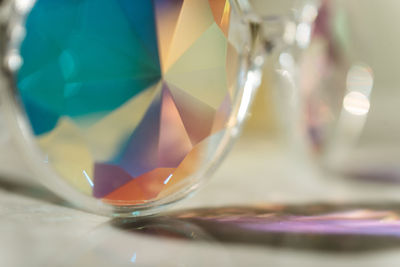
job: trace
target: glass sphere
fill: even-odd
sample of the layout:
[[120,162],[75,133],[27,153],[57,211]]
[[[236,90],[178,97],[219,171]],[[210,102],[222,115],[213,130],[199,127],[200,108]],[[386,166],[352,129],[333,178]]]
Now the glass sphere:
[[[189,194],[206,178],[225,153],[238,130],[258,81],[258,69],[254,67],[250,82],[247,75],[252,66],[250,49],[253,45],[248,23],[241,18],[236,7],[226,0],[208,1],[199,0],[189,1],[162,0],[144,1],[116,0],[36,0],[28,7],[16,8],[17,12],[24,13],[20,24],[10,26],[23,28],[24,35],[19,38],[12,36],[10,41],[21,63],[14,75],[16,93],[13,97],[22,112],[14,124],[18,141],[37,175],[45,185],[77,205],[90,210],[106,214],[139,215],[150,213]],[[8,115],[15,118],[16,109],[10,105]]]

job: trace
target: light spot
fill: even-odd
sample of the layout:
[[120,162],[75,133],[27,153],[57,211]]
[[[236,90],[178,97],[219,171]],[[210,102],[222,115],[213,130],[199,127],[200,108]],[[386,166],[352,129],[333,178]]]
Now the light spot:
[[244,120],[246,118],[248,106],[250,105],[252,99],[254,88],[256,88],[260,85],[261,81],[261,76],[260,72],[256,71],[249,71],[247,75],[247,81],[244,87],[242,99],[242,102],[239,108],[237,119],[240,122]]
[[94,185],[91,179],[85,170],[83,170],[83,173],[89,183],[92,188]]
[[137,258],[137,254],[135,253],[134,252],[133,256],[132,256],[130,261],[133,263],[135,263]]
[[351,114],[355,115],[360,116],[366,115],[369,111],[370,107],[370,103],[369,98],[365,95],[359,92],[354,92],[354,91],[347,94],[344,99],[343,104],[344,109]]
[[133,217],[134,216],[135,217],[140,216],[141,212],[140,214],[140,211],[136,211],[131,213]]
[[317,16],[318,15],[318,11],[315,5],[308,4],[304,6],[302,13],[302,21],[309,22],[313,22]]
[[294,66],[295,63],[293,57],[288,53],[281,53],[279,57],[279,61],[280,65],[286,69],[287,69],[291,70]]
[[20,55],[15,52],[10,52],[7,56],[5,60],[6,60],[6,63],[9,70],[13,71],[17,71],[22,65],[23,61]]
[[296,35],[296,41],[300,48],[306,48],[308,45],[310,41],[311,33],[311,26],[307,23],[300,23],[297,28]]
[[16,0],[15,2],[15,6],[18,11],[22,13],[27,13],[33,6],[35,2],[35,0]]
[[173,175],[174,174],[170,174],[166,180],[164,182],[165,185],[169,182]]

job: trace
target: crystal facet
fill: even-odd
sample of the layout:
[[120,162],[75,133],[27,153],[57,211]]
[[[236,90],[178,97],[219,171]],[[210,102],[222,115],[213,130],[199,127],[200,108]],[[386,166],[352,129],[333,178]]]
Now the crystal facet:
[[144,1],[116,0],[37,0],[26,21],[26,36],[21,46],[20,52],[24,62],[17,76],[17,86],[26,112],[39,145],[56,171],[76,189],[115,205],[132,205],[155,200],[165,195],[168,189],[196,172],[215,153],[215,145],[222,136],[231,113],[237,68],[237,50],[229,38],[231,26],[231,8],[228,0],[148,0]]

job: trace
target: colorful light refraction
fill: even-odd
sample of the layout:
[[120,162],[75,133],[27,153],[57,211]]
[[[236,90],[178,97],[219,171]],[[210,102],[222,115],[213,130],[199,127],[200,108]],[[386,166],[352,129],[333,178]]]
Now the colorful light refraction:
[[26,20],[26,35],[20,50],[24,63],[17,76],[17,86],[25,109],[40,147],[48,157],[50,165],[74,187],[89,195],[115,205],[133,205],[155,200],[165,195],[168,189],[197,171],[213,154],[211,142],[215,143],[222,136],[231,113],[237,70],[237,50],[229,38],[231,8],[228,0],[148,0],[144,1],[118,0],[38,0]]

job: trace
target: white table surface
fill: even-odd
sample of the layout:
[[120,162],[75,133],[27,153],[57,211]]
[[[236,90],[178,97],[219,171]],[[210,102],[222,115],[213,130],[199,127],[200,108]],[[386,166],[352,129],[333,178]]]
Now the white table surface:
[[[0,266],[134,266],[367,266],[397,266],[400,262],[400,248],[396,248],[360,253],[337,253],[308,250],[271,247],[185,241],[164,238],[124,231],[110,225],[108,218],[87,213],[61,205],[52,195],[26,193],[26,189],[7,185],[0,186]],[[327,175],[322,176],[290,158],[278,141],[264,136],[244,136],[239,142],[209,183],[192,198],[184,200],[174,207],[174,210],[189,209],[199,207],[213,207],[235,205],[250,205],[263,203],[296,204],[303,204],[319,202],[338,203],[392,203],[399,202],[400,187],[361,183]]]

